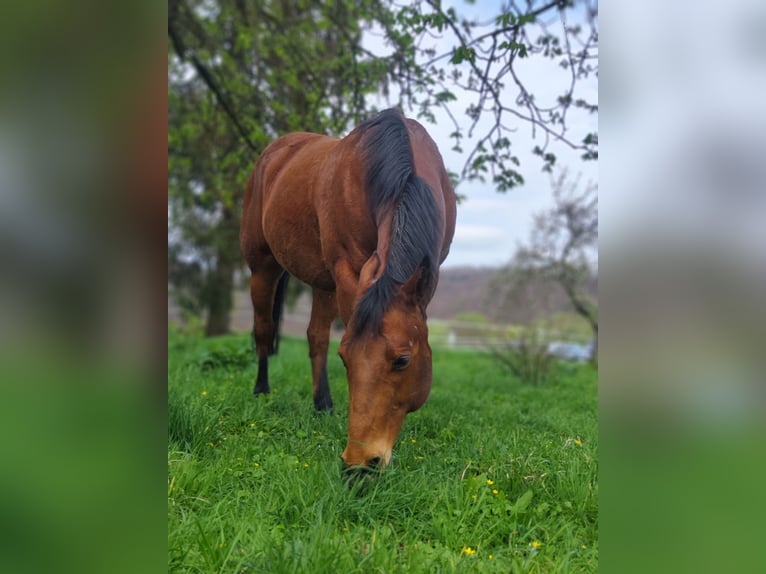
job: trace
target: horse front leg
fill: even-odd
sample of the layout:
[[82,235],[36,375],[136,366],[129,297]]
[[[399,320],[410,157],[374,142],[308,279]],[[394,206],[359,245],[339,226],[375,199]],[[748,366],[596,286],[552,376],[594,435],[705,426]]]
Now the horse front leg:
[[307,336],[309,344],[309,355],[311,359],[314,403],[316,411],[332,411],[333,405],[327,374],[327,357],[331,325],[337,314],[337,307],[334,292],[314,288],[310,321],[307,332]]

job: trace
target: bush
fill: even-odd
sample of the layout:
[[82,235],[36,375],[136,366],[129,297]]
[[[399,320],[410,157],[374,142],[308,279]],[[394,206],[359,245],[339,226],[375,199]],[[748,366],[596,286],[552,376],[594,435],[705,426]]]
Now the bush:
[[198,360],[200,367],[205,370],[224,368],[239,370],[244,369],[255,363],[254,355],[252,350],[242,345],[236,345],[230,344],[218,346],[211,348],[206,352],[202,353]]
[[508,340],[502,345],[490,347],[494,357],[517,377],[524,382],[536,385],[544,384],[549,379],[553,363],[553,357],[548,353],[549,342],[543,331],[535,327],[525,327],[518,338],[514,340]]

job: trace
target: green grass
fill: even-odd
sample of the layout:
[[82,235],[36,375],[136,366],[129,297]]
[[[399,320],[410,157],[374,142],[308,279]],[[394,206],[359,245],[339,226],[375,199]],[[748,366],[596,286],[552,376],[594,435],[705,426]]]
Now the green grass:
[[429,400],[420,411],[408,415],[396,445],[392,465],[376,480],[349,488],[341,479],[340,456],[345,446],[348,398],[344,369],[332,345],[328,371],[336,410],[332,415],[314,413],[307,345],[303,340],[285,339],[271,365],[272,394],[255,398],[251,392],[256,371],[246,335],[207,340],[170,334],[168,353],[168,550],[169,572],[300,572],[341,574],[355,572],[596,572],[598,559],[597,412],[597,373],[591,367],[560,365],[550,384],[534,388],[516,381],[486,354],[434,349],[434,384]]

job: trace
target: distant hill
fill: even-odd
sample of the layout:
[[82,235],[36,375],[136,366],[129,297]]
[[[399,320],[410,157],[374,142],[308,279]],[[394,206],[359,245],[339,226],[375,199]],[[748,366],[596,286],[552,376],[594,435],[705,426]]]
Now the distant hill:
[[484,267],[457,267],[440,270],[439,283],[433,299],[428,308],[428,318],[449,319],[460,313],[469,312],[479,312],[486,315],[491,306],[487,300],[488,292],[487,287],[490,280],[497,270],[496,268]]
[[[566,296],[557,285],[531,285],[527,291],[526,304],[506,307],[493,300],[489,289],[490,281],[498,269],[489,267],[455,267],[441,270],[438,287],[428,309],[428,318],[449,320],[462,313],[475,312],[483,314],[491,322],[502,324],[515,323],[524,323],[533,319],[541,313],[545,314],[560,311],[572,311],[571,306]],[[309,293],[305,291],[298,300],[294,308],[286,310],[283,327],[287,333],[302,336],[305,332],[310,312],[311,300]],[[248,292],[244,290],[237,290],[234,294],[234,306],[231,326],[234,331],[246,331],[252,328],[252,309]],[[168,320],[180,320],[180,308],[169,298],[168,307]],[[590,289],[595,297],[597,293],[597,278],[593,278]]]
[[[568,312],[574,309],[560,286],[542,283],[527,287],[524,306],[501,305],[494,299],[490,287],[490,282],[498,269],[487,267],[460,267],[441,270],[438,287],[428,310],[429,318],[452,319],[458,314],[468,312],[480,312],[492,322],[505,323],[526,323],[541,314],[545,315],[561,311]],[[595,276],[589,286],[590,293],[597,299],[597,278]]]

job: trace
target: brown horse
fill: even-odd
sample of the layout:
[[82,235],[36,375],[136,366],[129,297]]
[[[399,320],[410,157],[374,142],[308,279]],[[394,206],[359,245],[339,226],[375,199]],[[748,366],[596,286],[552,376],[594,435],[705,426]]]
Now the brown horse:
[[348,467],[383,468],[390,460],[393,446],[406,414],[420,408],[427,398],[433,380],[425,310],[437,285],[439,266],[448,253],[454,232],[456,212],[455,194],[435,143],[420,124],[403,116],[399,110],[387,110],[360,125],[343,139],[310,133],[291,133],[270,144],[257,161],[245,194],[240,236],[242,252],[252,272],[251,294],[254,311],[254,335],[259,363],[254,393],[268,393],[268,357],[276,340],[275,301],[285,271],[313,287],[313,300],[308,336],[313,378],[314,405],[317,410],[333,409],[326,370],[330,325],[338,313],[346,327],[339,352],[347,371],[350,401],[347,445],[342,457]]

